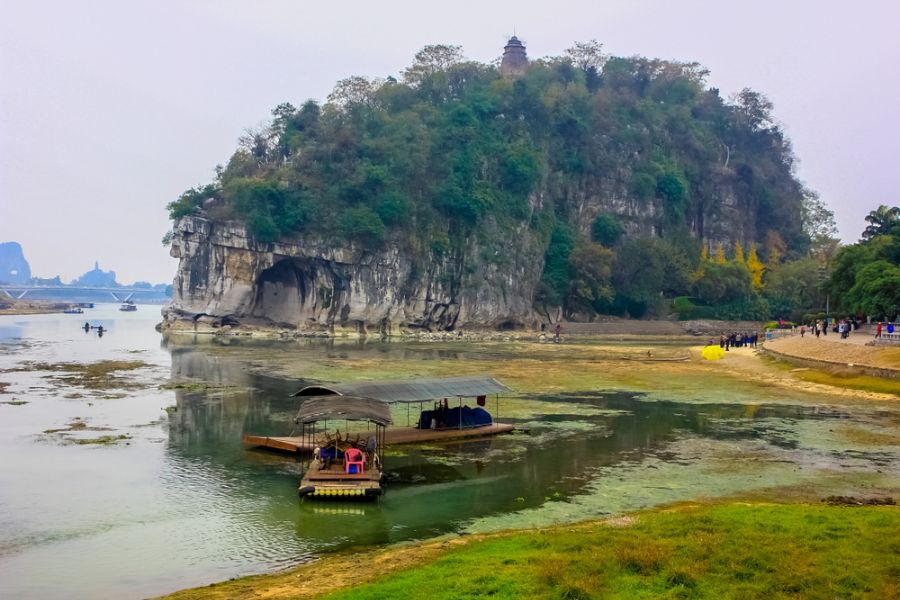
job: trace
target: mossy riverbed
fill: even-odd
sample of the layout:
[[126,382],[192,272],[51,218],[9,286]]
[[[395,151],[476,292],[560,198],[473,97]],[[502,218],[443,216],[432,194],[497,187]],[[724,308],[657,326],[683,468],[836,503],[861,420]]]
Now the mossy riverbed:
[[[612,517],[621,523],[646,510],[699,499],[816,502],[828,496],[900,497],[900,409],[895,395],[803,381],[795,372],[774,368],[745,348],[714,364],[697,360],[695,348],[658,340],[622,342],[570,341],[560,345],[528,341],[361,343],[305,341],[208,340],[181,345],[145,333],[153,328],[124,320],[104,339],[52,327],[23,331],[13,353],[0,354],[9,400],[27,400],[28,405],[0,408],[4,448],[13,453],[30,444],[5,474],[16,485],[0,486],[0,498],[17,518],[16,528],[4,531],[17,551],[0,561],[0,577],[17,593],[39,589],[42,596],[154,595],[225,579],[281,569],[317,559],[335,569],[330,557],[361,547],[372,553],[408,551],[402,564],[419,564],[432,546],[408,545],[412,540],[441,540],[453,547],[462,541],[488,539],[509,529],[569,527]],[[476,442],[390,448],[385,452],[389,492],[380,503],[345,507],[297,503],[299,462],[242,447],[242,433],[286,435],[298,402],[289,395],[310,380],[343,381],[489,373],[515,390],[486,408],[521,431]],[[46,519],[60,510],[55,498],[46,498],[32,473],[65,486],[67,518]],[[78,577],[52,569],[62,555],[78,567]],[[123,382],[125,386],[94,388],[80,384],[84,378]],[[647,353],[662,358],[694,357],[686,362],[646,362]],[[137,536],[143,543],[128,554],[115,551]],[[122,363],[135,363],[135,349],[148,366],[116,370]],[[395,423],[406,425],[406,406],[394,407]],[[38,580],[21,574],[38,566],[49,574]]]

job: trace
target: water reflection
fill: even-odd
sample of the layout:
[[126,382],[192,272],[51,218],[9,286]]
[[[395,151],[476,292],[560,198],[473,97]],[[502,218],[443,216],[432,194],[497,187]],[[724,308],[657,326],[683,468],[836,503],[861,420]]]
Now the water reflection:
[[[327,549],[423,538],[468,528],[475,521],[492,519],[512,527],[533,523],[524,517],[544,510],[541,524],[561,521],[564,507],[582,518],[676,499],[673,488],[695,495],[754,489],[771,483],[773,463],[792,473],[779,482],[797,483],[796,473],[822,469],[848,474],[895,473],[900,462],[896,446],[853,445],[830,431],[842,426],[867,427],[878,420],[900,423],[895,409],[790,404],[760,386],[755,404],[658,401],[660,390],[614,391],[589,389],[582,392],[513,398],[502,401],[501,415],[512,415],[521,432],[489,439],[386,449],[387,496],[376,504],[299,502],[296,491],[302,465],[294,458],[243,448],[242,434],[288,435],[298,402],[289,395],[308,382],[280,376],[281,357],[290,357],[296,372],[334,360],[390,365],[393,360],[435,362],[494,360],[515,356],[502,347],[330,340],[264,341],[212,336],[159,338],[152,314],[120,315],[114,307],[91,315],[111,332],[101,339],[83,334],[80,322],[47,315],[0,321],[0,369],[11,369],[27,361],[143,360],[150,364],[144,387],[117,399],[68,398],[47,388],[40,375],[10,370],[0,377],[30,404],[18,407],[0,406],[0,456],[6,457],[0,472],[0,579],[9,597],[140,597],[302,562]],[[59,446],[39,439],[37,433],[76,417],[132,435],[130,446],[100,447]],[[710,469],[702,460],[717,451],[723,458]],[[178,386],[161,389],[160,371]],[[406,407],[398,407],[394,419],[405,423]],[[662,472],[667,465],[681,468],[675,475]]]
[[[535,412],[526,418],[507,419],[520,425],[525,432],[490,439],[388,449],[385,458],[387,493],[381,503],[361,509],[367,519],[352,520],[358,511],[326,510],[305,501],[297,510],[295,495],[299,469],[296,460],[240,447],[242,433],[287,435],[297,401],[289,395],[305,383],[255,373],[241,364],[194,349],[172,353],[173,376],[227,386],[223,390],[177,391],[178,411],[171,417],[170,452],[201,461],[219,461],[223,467],[216,472],[236,485],[252,489],[252,495],[294,518],[296,534],[304,541],[304,548],[330,548],[422,538],[458,529],[469,520],[540,506],[549,500],[577,496],[588,488],[601,468],[638,461],[647,453],[677,462],[678,456],[665,454],[665,446],[673,440],[688,435],[720,440],[754,440],[785,449],[798,449],[800,442],[794,432],[799,421],[850,420],[851,413],[837,408],[775,404],[697,404],[644,400],[641,393],[595,391],[528,397],[532,407],[570,405],[578,411]],[[407,356],[411,351],[427,361],[441,354],[427,349],[396,349],[375,345],[352,344],[338,351],[331,342],[316,347],[326,355],[346,356],[359,351]],[[584,412],[586,406],[597,410]]]

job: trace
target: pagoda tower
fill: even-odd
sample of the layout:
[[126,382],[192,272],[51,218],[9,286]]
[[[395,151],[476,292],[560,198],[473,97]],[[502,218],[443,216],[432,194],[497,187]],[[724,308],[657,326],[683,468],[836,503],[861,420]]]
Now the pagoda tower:
[[514,35],[509,40],[504,50],[500,67],[501,74],[504,76],[514,76],[521,75],[526,69],[528,65],[528,60],[524,44]]

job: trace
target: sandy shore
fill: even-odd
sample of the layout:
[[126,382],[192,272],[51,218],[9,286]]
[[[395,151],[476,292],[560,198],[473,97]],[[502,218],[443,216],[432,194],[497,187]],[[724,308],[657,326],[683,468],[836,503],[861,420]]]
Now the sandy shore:
[[0,315],[22,315],[37,314],[60,313],[70,306],[70,303],[64,303],[48,301],[32,300],[27,301],[5,298],[0,300]]
[[783,356],[851,367],[858,366],[893,371],[900,375],[900,347],[868,346],[864,344],[871,341],[871,337],[855,334],[844,341],[837,334],[819,338],[809,335],[802,337],[796,335],[764,343],[766,348]]

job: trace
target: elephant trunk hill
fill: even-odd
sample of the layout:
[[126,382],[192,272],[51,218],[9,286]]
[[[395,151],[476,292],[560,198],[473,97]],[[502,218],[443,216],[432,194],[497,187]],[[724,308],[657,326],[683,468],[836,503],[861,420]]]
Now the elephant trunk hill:
[[[743,255],[743,247],[764,259],[801,255],[810,244],[800,225],[804,190],[793,174],[793,156],[764,96],[746,89],[729,102],[705,84],[706,71],[695,64],[605,56],[597,44],[579,44],[564,56],[529,61],[517,40],[515,69],[465,61],[458,46],[427,46],[398,78],[374,79],[353,76],[338,83],[326,103],[280,104],[267,127],[242,137],[240,146],[212,183],[188,190],[170,205],[172,254],[181,260],[165,325],[208,323],[215,326],[270,325],[308,331],[398,332],[411,330],[452,331],[460,328],[527,329],[545,320],[590,318],[601,313],[629,316],[666,315],[666,299],[710,288],[725,303],[732,284],[702,286],[703,258],[718,250]],[[750,282],[746,267],[736,260],[730,280]]]

